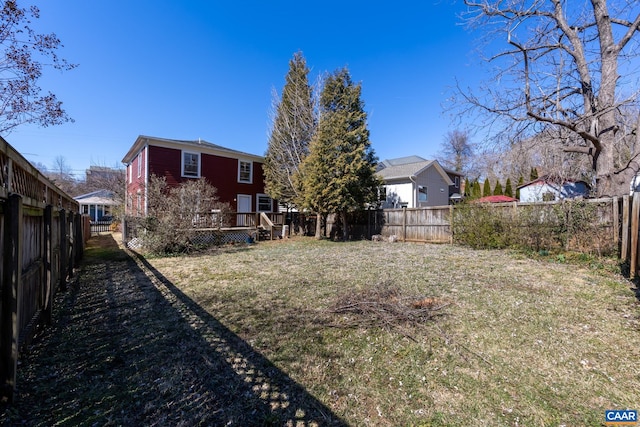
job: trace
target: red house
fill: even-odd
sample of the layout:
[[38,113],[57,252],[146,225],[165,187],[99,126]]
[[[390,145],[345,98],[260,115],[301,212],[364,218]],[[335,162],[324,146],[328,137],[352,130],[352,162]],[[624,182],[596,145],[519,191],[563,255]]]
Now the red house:
[[227,202],[238,212],[273,212],[274,201],[264,193],[263,157],[234,150],[200,140],[175,140],[140,135],[122,160],[126,167],[126,215],[145,216],[147,212],[146,188],[151,175],[164,176],[169,185],[176,185],[190,179],[204,178],[217,189],[220,202]]

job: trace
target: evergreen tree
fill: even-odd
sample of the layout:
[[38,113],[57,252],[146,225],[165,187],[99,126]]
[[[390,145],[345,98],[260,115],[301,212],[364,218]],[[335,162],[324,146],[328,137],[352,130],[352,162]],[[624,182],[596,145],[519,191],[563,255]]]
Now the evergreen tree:
[[493,191],[493,195],[503,195],[503,189],[501,184],[499,180],[497,180],[496,184]]
[[511,178],[507,178],[506,184],[505,186],[504,195],[511,197],[513,197],[513,192],[512,185],[510,179]]
[[464,198],[468,198],[471,196],[472,190],[470,183],[468,179],[469,178],[465,178],[464,185],[464,195],[463,193]]
[[272,125],[264,164],[265,184],[265,192],[274,199],[287,206],[296,206],[300,201],[301,195],[300,180],[297,176],[299,172],[301,163],[308,153],[310,141],[315,131],[316,121],[312,90],[308,80],[309,69],[301,52],[297,52],[289,63],[289,70],[286,76],[281,99],[277,100],[277,94],[274,94]]
[[485,179],[483,187],[482,196],[483,197],[489,196],[492,195],[492,192],[489,179]]
[[479,182],[476,179],[473,184],[472,193],[472,199],[477,199],[481,197],[482,196],[481,189]]
[[533,167],[531,168],[530,177],[530,181],[533,181],[539,178],[537,168]]
[[[310,144],[310,151],[302,165],[302,179],[304,191],[304,206],[321,216],[331,213],[340,214],[342,218],[343,238],[347,239],[347,212],[364,208],[364,203],[374,203],[377,199],[377,189],[382,183],[375,171],[376,158],[370,144],[363,101],[361,99],[361,85],[353,83],[347,68],[336,71],[327,78],[320,97],[320,115],[317,131]],[[316,231],[316,238],[320,238],[319,219]]]
[[520,197],[520,191],[519,187],[523,185],[524,183],[524,177],[522,176],[520,176],[518,181],[515,196],[518,200]]

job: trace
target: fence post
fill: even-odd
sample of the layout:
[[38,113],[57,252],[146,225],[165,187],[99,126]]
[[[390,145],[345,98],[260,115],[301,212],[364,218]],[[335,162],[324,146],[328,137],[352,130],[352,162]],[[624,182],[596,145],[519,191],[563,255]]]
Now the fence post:
[[76,247],[74,261],[74,265],[77,266],[79,265],[84,253],[84,227],[83,216],[79,213],[74,214],[75,232],[75,237],[74,239]]
[[621,248],[621,253],[620,257],[622,261],[627,261],[629,258],[629,212],[630,214],[629,195],[624,195],[622,199],[622,218],[621,241],[622,239]]
[[126,215],[125,214],[122,218],[121,222],[122,242],[125,247],[128,240],[128,236],[129,234],[127,229],[128,225],[128,220]]
[[613,197],[612,201],[613,231],[613,240],[616,247],[617,247],[620,241],[619,228],[619,201],[618,197]]
[[22,250],[21,246],[23,217],[22,197],[16,194],[11,194],[5,203],[4,222],[3,270],[1,298],[0,341],[0,390],[3,398],[6,398],[9,402],[13,402],[16,379],[19,338],[19,299],[22,263],[21,264]]
[[630,277],[634,278],[637,272],[638,248],[638,240],[640,204],[640,193],[635,192],[633,196],[632,208],[631,221],[631,248],[630,271]]
[[407,208],[408,207],[404,206],[402,208],[403,213],[402,224],[402,242],[405,242],[406,240],[406,231],[407,223],[406,225],[407,219]]
[[67,228],[68,228],[66,212],[63,208],[59,213],[59,222],[60,244],[60,254],[59,258],[60,262],[60,282],[59,286],[61,291],[66,291],[67,287],[68,259],[68,233]]
[[450,240],[450,244],[454,244],[454,236],[453,232],[454,228],[454,206],[452,203],[449,207],[450,215],[449,214]]
[[44,259],[45,269],[44,288],[45,292],[44,299],[43,317],[44,321],[47,325],[51,324],[52,314],[52,301],[54,292],[53,291],[54,284],[52,279],[52,263],[54,258],[53,249],[52,227],[53,225],[53,206],[47,205],[44,212],[44,246],[45,250]]
[[68,257],[68,277],[72,279],[75,266],[76,255],[77,251],[77,243],[75,240],[76,232],[76,228],[75,217],[73,212],[69,212],[67,220],[68,231],[69,251],[67,255]]

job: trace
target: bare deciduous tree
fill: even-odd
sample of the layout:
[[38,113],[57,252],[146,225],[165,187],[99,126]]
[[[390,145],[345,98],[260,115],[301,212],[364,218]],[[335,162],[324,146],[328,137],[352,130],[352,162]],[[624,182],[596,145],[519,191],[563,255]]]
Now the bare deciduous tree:
[[512,138],[522,140],[544,132],[550,134],[559,128],[564,130],[557,140],[567,152],[579,153],[588,156],[599,195],[617,195],[627,193],[630,180],[640,168],[640,145],[636,142],[633,150],[620,159],[617,155],[621,144],[628,144],[628,139],[637,133],[638,116],[633,127],[620,127],[620,117],[625,106],[634,105],[638,99],[637,87],[632,80],[633,70],[629,63],[629,58],[637,58],[640,21],[640,3],[633,1],[586,0],[574,2],[564,2],[560,0],[465,0],[468,10],[467,21],[470,26],[485,32],[493,42],[498,37],[506,42],[506,49],[490,57],[495,65],[491,85],[484,87],[481,95],[465,90],[458,91],[468,104],[494,117],[490,124],[501,128]]
[[470,135],[468,131],[455,129],[457,130],[448,131],[441,145],[441,149],[435,158],[445,167],[464,174],[468,175],[472,172],[475,155],[475,146],[470,140]]
[[70,195],[74,195],[74,191],[76,183],[71,166],[67,162],[66,157],[59,155],[55,157],[55,158],[51,168],[44,174],[61,189]]
[[224,218],[231,210],[229,204],[220,202],[217,195],[217,189],[207,182],[205,178],[186,181],[174,187],[167,185],[166,178],[152,175],[147,186],[148,214],[144,224],[146,230],[145,243],[146,249],[157,253],[188,252],[194,248],[194,239],[198,233],[197,228],[205,228],[220,227]]
[[62,104],[53,93],[41,94],[41,88],[37,85],[44,67],[50,66],[59,70],[70,70],[76,66],[58,57],[56,50],[62,46],[61,42],[55,34],[38,34],[30,26],[32,19],[40,18],[38,7],[22,8],[18,6],[17,1],[5,0],[0,5],[0,131],[4,134],[22,123],[35,123],[45,126],[56,125],[72,120],[62,108]]

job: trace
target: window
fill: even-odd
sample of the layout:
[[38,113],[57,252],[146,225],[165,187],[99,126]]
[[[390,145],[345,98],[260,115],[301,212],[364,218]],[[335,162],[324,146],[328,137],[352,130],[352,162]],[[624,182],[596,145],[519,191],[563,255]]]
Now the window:
[[427,202],[428,197],[427,196],[427,187],[421,186],[419,186],[418,191],[418,201],[421,202]]
[[137,159],[137,177],[141,177],[142,173],[142,151],[138,154]]
[[459,188],[460,184],[460,177],[456,176],[454,180],[454,182],[455,188]]
[[200,177],[200,153],[184,152],[182,154],[182,176],[196,178]]
[[82,205],[82,213],[86,215],[89,213],[89,206],[87,205]]
[[264,194],[258,194],[257,196],[257,200],[258,212],[271,212],[272,210],[272,199],[268,196]]
[[384,186],[382,186],[378,188],[378,201],[380,201],[384,202],[387,200],[386,187]]
[[238,182],[245,183],[252,183],[252,163],[240,160],[239,159],[238,178]]
[[133,171],[133,166],[131,163],[128,167],[129,183],[132,183]]

